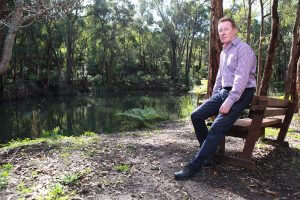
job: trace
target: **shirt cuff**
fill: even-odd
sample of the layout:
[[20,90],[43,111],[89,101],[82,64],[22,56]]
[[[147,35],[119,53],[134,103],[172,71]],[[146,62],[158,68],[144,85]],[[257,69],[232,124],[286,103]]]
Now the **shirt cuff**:
[[230,108],[230,110],[232,106],[235,102],[229,98],[226,98],[226,99],[223,103],[225,106]]

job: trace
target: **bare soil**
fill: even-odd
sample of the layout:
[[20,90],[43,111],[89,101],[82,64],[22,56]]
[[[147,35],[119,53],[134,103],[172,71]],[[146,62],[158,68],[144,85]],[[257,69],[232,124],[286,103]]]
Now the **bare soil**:
[[[291,126],[294,131],[289,134],[286,140],[290,143],[290,147],[281,147],[260,143],[256,146],[253,159],[257,162],[257,171],[253,172],[245,169],[222,163],[214,163],[210,166],[203,169],[203,174],[198,175],[186,181],[174,181],[174,173],[180,169],[192,158],[198,147],[190,121],[186,120],[162,122],[157,129],[125,132],[110,134],[102,134],[95,136],[87,143],[74,143],[70,140],[62,140],[55,143],[47,142],[10,149],[0,149],[0,164],[11,163],[14,167],[10,174],[6,187],[0,189],[0,200],[17,199],[71,199],[75,200],[86,199],[176,199],[184,200],[195,199],[300,199],[300,136],[299,124],[294,122]],[[227,138],[226,149],[229,154],[235,155],[242,148],[243,140],[235,138]],[[80,174],[78,178],[73,181],[66,182],[63,178],[72,174]],[[62,186],[62,191],[58,192],[53,190],[56,184]],[[120,166],[126,167],[120,170]]]

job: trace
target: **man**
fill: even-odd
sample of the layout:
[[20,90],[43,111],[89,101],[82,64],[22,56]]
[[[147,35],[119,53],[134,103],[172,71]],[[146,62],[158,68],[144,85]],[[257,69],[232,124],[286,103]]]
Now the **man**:
[[[255,76],[256,66],[256,59],[255,54],[251,48],[247,44],[243,42],[236,36],[237,32],[237,28],[234,21],[230,18],[224,17],[219,20],[218,27],[218,32],[220,39],[223,44],[223,49],[220,55],[220,63],[218,72],[213,90],[212,97],[206,101],[191,114],[191,118],[200,147],[194,158],[181,170],[175,173],[175,179],[184,179],[189,178],[202,171],[201,168],[212,158],[216,151],[218,145],[222,139],[224,139],[226,133],[231,127],[251,101],[255,92],[256,82]],[[208,130],[205,121],[207,118],[216,115],[216,117],[209,131]]]

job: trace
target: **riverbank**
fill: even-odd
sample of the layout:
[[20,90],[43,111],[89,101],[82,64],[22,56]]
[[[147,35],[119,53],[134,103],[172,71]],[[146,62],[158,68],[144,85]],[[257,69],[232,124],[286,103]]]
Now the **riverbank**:
[[[251,172],[245,169],[235,167],[222,163],[216,163],[203,169],[204,173],[186,181],[175,181],[173,177],[174,172],[180,169],[193,155],[197,148],[197,143],[189,120],[183,120],[163,122],[154,130],[142,130],[98,135],[87,133],[77,137],[60,137],[49,139],[40,139],[35,142],[29,141],[30,145],[0,148],[0,155],[1,172],[0,181],[0,199],[100,199],[247,199],[300,199],[300,138],[299,117],[297,116],[292,124],[286,140],[290,142],[290,147],[276,147],[259,142],[255,148],[254,159],[257,163],[257,172]],[[227,149],[233,155],[241,146],[243,141],[236,138],[228,138]]]

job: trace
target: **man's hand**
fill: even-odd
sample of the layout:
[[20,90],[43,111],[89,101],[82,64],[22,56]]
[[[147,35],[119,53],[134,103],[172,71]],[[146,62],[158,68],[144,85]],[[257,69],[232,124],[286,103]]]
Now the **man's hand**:
[[220,114],[224,114],[224,115],[229,113],[229,112],[231,108],[231,107],[227,105],[224,103],[223,103],[220,108],[219,111]]

